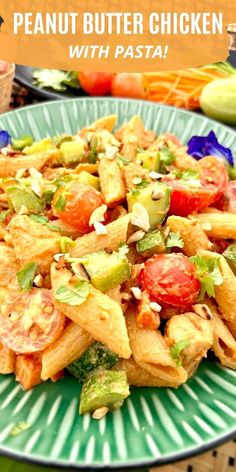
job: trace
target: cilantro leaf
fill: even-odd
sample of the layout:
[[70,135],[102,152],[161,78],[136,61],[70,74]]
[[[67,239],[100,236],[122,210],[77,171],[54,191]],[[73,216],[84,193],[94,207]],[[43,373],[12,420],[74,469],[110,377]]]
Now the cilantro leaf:
[[159,171],[160,173],[164,173],[166,171],[166,167],[172,164],[175,160],[176,159],[173,153],[173,152],[170,151],[167,146],[163,146],[160,150],[159,152],[160,160],[160,166]]
[[129,246],[125,243],[120,243],[118,251],[118,255],[122,258],[124,258],[129,251]]
[[182,172],[182,174],[180,178],[182,180],[186,180],[184,181],[188,180],[193,179],[198,179],[200,178],[200,174],[196,171],[192,169],[188,169],[188,170]]
[[23,292],[26,292],[32,287],[35,276],[37,269],[37,264],[33,262],[30,262],[25,265],[23,269],[18,272],[17,271],[17,276],[18,282]]
[[119,154],[117,154],[116,159],[117,157],[117,161],[120,167],[126,166],[131,163],[130,159],[126,158],[126,157]]
[[62,286],[57,289],[55,296],[56,300],[60,301],[60,302],[73,306],[78,306],[85,302],[89,294],[90,290],[90,284],[86,281],[85,280],[81,280],[73,287],[69,288],[65,286]]
[[36,222],[41,224],[47,226],[47,228],[52,230],[53,231],[60,231],[60,228],[57,226],[51,223],[47,216],[40,215],[30,215],[30,218]]
[[7,217],[11,212],[11,211],[9,208],[8,210],[2,211],[0,213],[0,223],[5,222],[5,221]]
[[167,239],[166,244],[166,248],[171,248],[175,247],[182,248],[184,247],[184,242],[180,236],[180,233],[178,232],[170,232]]
[[190,341],[188,339],[184,339],[173,345],[170,349],[172,359],[173,359],[178,367],[180,367],[182,364],[181,354],[182,350],[189,346],[190,345]]
[[17,436],[23,432],[31,427],[31,424],[27,422],[23,421],[22,421],[12,427],[9,434],[12,436]]
[[60,240],[60,243],[61,251],[64,255],[67,251],[67,247],[68,245],[73,247],[75,244],[75,240],[74,242],[71,238],[64,236],[62,236]]
[[54,206],[55,209],[61,211],[63,211],[65,207],[66,203],[66,200],[64,196],[63,195],[59,195],[59,196]]
[[194,263],[196,267],[196,275],[198,279],[201,283],[201,290],[199,296],[199,302],[203,299],[206,293],[210,297],[215,297],[215,292],[214,285],[221,285],[223,281],[223,278],[219,268],[218,261],[216,257],[209,258],[205,258],[199,255],[194,256],[190,257],[190,261]]
[[[142,178],[141,182],[137,184],[136,183],[136,188],[139,189],[147,187],[150,183],[147,179],[143,178]],[[137,177],[139,177],[138,175]]]

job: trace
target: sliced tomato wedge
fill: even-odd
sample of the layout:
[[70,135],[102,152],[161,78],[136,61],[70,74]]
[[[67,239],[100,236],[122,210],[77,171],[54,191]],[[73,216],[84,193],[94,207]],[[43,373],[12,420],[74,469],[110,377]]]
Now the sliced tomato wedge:
[[173,254],[164,254],[156,255],[146,261],[144,267],[139,274],[139,278],[138,279],[142,289],[147,291],[152,299],[161,304],[186,308],[192,305],[197,299],[200,289],[200,283],[196,276],[196,270],[194,265],[187,257],[182,254]]
[[228,181],[228,175],[224,163],[219,159],[212,156],[208,156],[199,161],[198,165],[195,170],[198,170],[200,175],[199,186],[194,186],[190,180],[185,181],[176,179],[172,180],[168,178],[168,174],[163,180],[172,188],[171,200],[169,214],[173,214],[181,216],[186,216],[195,211],[197,212],[209,206],[220,198],[224,193],[227,187]]
[[21,295],[17,297],[10,303],[4,306],[4,314],[0,318],[0,340],[15,352],[21,354],[31,353],[44,350],[46,347],[57,339],[63,330],[65,322],[65,316],[56,309],[53,304],[50,290],[46,289],[42,289],[32,288],[30,292]]

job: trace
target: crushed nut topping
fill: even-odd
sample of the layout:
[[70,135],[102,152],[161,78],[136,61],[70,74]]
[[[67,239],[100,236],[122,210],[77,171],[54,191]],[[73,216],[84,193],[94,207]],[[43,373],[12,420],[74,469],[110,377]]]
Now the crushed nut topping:
[[130,236],[127,241],[127,244],[130,244],[136,242],[140,240],[144,237],[145,233],[144,231],[140,230],[138,231],[137,231]]
[[95,222],[93,226],[94,226],[95,232],[96,230],[97,235],[104,235],[108,234],[108,230],[107,229],[103,224],[99,222]]
[[148,213],[146,209],[141,203],[137,202],[133,205],[131,216],[131,221],[132,225],[140,227],[143,231],[147,232],[149,230],[150,226],[149,217]]
[[91,215],[89,221],[89,225],[91,226],[95,224],[93,223],[100,222],[101,222],[105,220],[105,214],[107,210],[107,205],[103,204],[94,210]]

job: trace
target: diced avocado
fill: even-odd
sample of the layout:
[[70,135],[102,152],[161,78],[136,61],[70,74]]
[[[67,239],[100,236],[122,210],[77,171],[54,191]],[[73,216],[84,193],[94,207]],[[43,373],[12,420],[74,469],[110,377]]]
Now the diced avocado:
[[60,149],[61,145],[65,142],[71,142],[73,138],[72,137],[71,135],[68,135],[64,133],[65,134],[58,135],[52,138],[52,141],[55,146],[59,149]]
[[164,237],[161,231],[162,230],[155,229],[154,230],[148,231],[141,240],[136,243],[136,249],[138,253],[145,257],[149,257],[153,255],[153,254],[157,254],[164,253],[166,249],[165,246],[165,242]]
[[12,139],[12,145],[14,150],[23,150],[25,147],[30,146],[32,145],[33,141],[33,140],[32,136],[31,136],[25,135],[27,136],[23,136],[17,139]]
[[155,171],[156,173],[159,169],[160,163],[160,156],[158,152],[156,151],[143,151],[145,152],[139,153],[137,155],[137,160],[141,160],[142,162],[142,166],[150,171]]
[[93,187],[97,190],[99,191],[100,189],[100,181],[98,177],[94,176],[88,172],[86,171],[81,171],[83,172],[79,173],[76,180],[77,180],[82,183],[86,184]]
[[100,343],[96,342],[84,352],[80,358],[72,363],[67,367],[68,371],[81,382],[85,381],[89,373],[100,367],[102,367],[106,369],[110,369],[117,363],[119,359],[118,355],[109,350],[106,346]]
[[32,191],[29,189],[17,187],[11,187],[7,189],[7,194],[10,201],[15,211],[15,212],[19,212],[22,206],[24,206],[29,209],[28,210],[36,213],[40,213],[42,212],[44,208],[44,204],[42,200]]
[[128,397],[130,393],[125,371],[115,371],[99,369],[90,374],[87,380],[83,385],[80,398],[79,414],[83,414],[94,411],[97,409],[105,406],[111,410],[117,408],[117,404],[121,405],[123,403],[124,399]]
[[87,255],[80,259],[81,263],[85,268],[90,277],[92,285],[100,291],[104,292],[126,280],[130,277],[131,271],[129,262],[126,256],[118,253],[114,252],[110,254],[104,251],[100,251]]
[[231,245],[227,247],[227,248],[223,253],[223,255],[227,261],[234,273],[236,274],[236,244],[231,244]]
[[41,141],[35,142],[30,146],[25,147],[24,150],[24,154],[29,155],[33,154],[40,153],[47,151],[54,148],[51,138],[46,138],[42,140]]
[[63,142],[60,147],[60,152],[61,154],[59,160],[62,165],[70,167],[68,166],[75,164],[76,164],[80,162],[85,150],[85,142],[81,139],[77,138],[79,139],[73,141]]
[[144,206],[148,212],[151,229],[152,228],[161,223],[164,219],[169,208],[170,200],[170,189],[164,183],[160,182],[154,182],[142,188],[130,191],[127,195],[128,206],[129,212],[132,212],[133,205],[138,202]]

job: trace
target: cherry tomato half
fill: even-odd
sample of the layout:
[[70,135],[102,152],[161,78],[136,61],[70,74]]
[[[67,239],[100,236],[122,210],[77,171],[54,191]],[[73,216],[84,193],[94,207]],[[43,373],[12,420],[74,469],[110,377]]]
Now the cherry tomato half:
[[82,233],[87,233],[93,230],[93,227],[89,226],[90,217],[94,210],[103,204],[104,202],[102,195],[94,188],[82,183],[73,181],[68,186],[60,188],[55,194],[53,199],[52,206],[54,215],[58,217],[63,221],[76,229]]
[[5,305],[4,316],[0,316],[0,338],[2,342],[15,352],[22,354],[31,353],[44,350],[46,347],[57,339],[63,330],[65,322],[65,316],[56,309],[53,304],[50,290],[33,288],[29,292],[18,296],[10,303]]
[[200,283],[196,276],[196,272],[194,264],[185,256],[181,254],[176,254],[164,254],[156,255],[146,261],[145,266],[141,271],[139,275],[139,282],[143,290],[146,290],[149,294],[151,298],[161,304],[179,307],[188,307],[196,301],[200,290]]
[[186,216],[190,214],[194,211],[199,211],[209,206],[223,195],[226,189],[228,181],[228,176],[227,171],[223,163],[219,159],[212,156],[208,156],[200,160],[196,169],[200,175],[200,182],[201,186],[197,187],[190,185],[190,183],[176,179],[174,180],[168,180],[168,174],[164,179],[172,188],[171,200],[169,214],[173,214],[181,216]]
[[90,95],[95,96],[102,96],[107,95],[111,93],[111,84],[114,74],[108,73],[98,72],[94,73],[90,72],[79,72],[78,75],[79,83],[83,90]]

